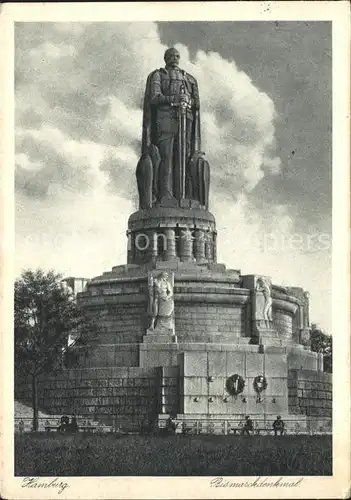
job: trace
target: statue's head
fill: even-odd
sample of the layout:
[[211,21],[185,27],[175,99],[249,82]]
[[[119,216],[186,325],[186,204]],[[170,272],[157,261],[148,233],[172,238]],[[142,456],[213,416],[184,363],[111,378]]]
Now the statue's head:
[[270,284],[265,277],[261,276],[257,278],[257,284],[258,284],[263,287],[270,287]]
[[160,276],[160,279],[167,281],[169,278],[168,273],[166,272],[162,272]]
[[180,58],[180,54],[177,49],[173,48],[168,48],[165,52],[164,56],[164,60],[166,64],[166,66],[174,67],[178,67]]

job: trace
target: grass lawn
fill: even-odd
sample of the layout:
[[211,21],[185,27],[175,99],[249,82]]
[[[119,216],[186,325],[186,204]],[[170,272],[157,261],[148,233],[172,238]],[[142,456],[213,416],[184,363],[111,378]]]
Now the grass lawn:
[[81,433],[76,435],[60,435],[53,432],[51,435],[39,434],[15,435],[15,475],[20,476],[115,476],[123,475],[146,476],[211,476],[226,475],[230,476],[303,475],[332,475],[332,436],[284,436],[276,439],[271,436],[167,436],[142,436],[90,435]]

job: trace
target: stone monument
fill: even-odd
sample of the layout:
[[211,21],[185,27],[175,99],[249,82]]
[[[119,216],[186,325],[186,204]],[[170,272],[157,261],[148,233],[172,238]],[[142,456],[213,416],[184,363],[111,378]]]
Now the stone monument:
[[154,206],[169,207],[208,207],[208,196],[210,176],[209,164],[205,159],[201,147],[200,122],[200,102],[197,82],[193,76],[180,69],[178,65],[180,55],[176,49],[171,48],[165,51],[165,68],[155,70],[148,76],[144,98],[143,117],[142,150],[136,173],[139,195],[140,209],[146,209]]
[[179,68],[179,52],[172,47],[165,52],[165,67],[152,71],[147,79],[144,98],[141,155],[135,170],[139,197],[139,209],[129,217],[127,235],[127,264],[117,266],[88,282],[77,298],[84,311],[98,320],[100,329],[87,358],[81,353],[79,368],[65,370],[52,380],[42,380],[43,406],[56,413],[71,412],[126,427],[138,427],[147,419],[156,426],[162,425],[170,414],[177,417],[179,431],[194,432],[229,433],[248,415],[262,426],[269,427],[279,413],[287,424],[288,432],[308,432],[312,429],[324,432],[331,431],[331,376],[323,372],[322,356],[309,350],[309,297],[302,288],[276,286],[267,275],[244,275],[217,262],[217,235],[215,218],[209,210],[210,167],[202,150],[200,127],[200,101],[197,80]]
[[173,293],[174,283],[174,273],[169,274],[163,270],[158,277],[150,273],[149,276],[149,309],[151,320],[150,326],[147,331],[148,335],[154,334],[158,336],[164,334],[164,341],[169,341],[171,336],[172,340],[176,341],[175,335],[174,316],[174,297]]

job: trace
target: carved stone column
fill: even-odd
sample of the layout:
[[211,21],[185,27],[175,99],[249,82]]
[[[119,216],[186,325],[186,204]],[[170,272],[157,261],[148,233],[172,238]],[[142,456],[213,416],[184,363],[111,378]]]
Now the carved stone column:
[[152,237],[152,255],[153,259],[156,259],[158,255],[158,240],[157,233],[158,232],[154,231]]
[[174,229],[170,228],[166,228],[165,230],[166,242],[166,260],[172,260],[176,258],[176,248],[175,237],[175,233]]
[[305,349],[309,349],[310,345],[310,339],[309,316],[309,293],[305,291],[300,287],[287,287],[287,289],[298,301],[298,308],[295,314],[294,318],[296,326],[297,338],[293,338],[296,343],[302,345]]
[[135,238],[133,232],[129,230],[126,231],[127,239],[127,263],[131,263],[134,261],[135,255]]
[[217,231],[213,231],[213,262],[216,263],[217,263]]
[[213,261],[213,238],[211,230],[210,229],[206,231],[205,236],[205,257],[209,263]]
[[193,238],[190,230],[187,226],[186,228],[182,228],[180,236],[180,257],[182,261],[192,261],[193,259]]
[[194,255],[198,263],[205,262],[206,258],[205,253],[205,237],[204,230],[202,229],[196,229],[195,232],[195,248]]
[[304,308],[302,304],[299,304],[298,310],[298,314],[299,328],[303,328],[304,326]]
[[303,296],[304,294],[304,299],[303,316],[304,314],[303,324],[304,328],[309,328],[310,324],[309,321],[309,302],[310,296],[309,292],[305,291],[304,290]]

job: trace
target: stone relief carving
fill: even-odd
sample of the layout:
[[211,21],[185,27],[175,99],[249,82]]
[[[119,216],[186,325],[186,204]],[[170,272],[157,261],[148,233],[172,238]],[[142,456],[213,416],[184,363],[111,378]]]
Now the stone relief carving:
[[263,277],[257,277],[256,283],[255,292],[262,292],[262,301],[257,293],[256,304],[256,319],[260,326],[264,326],[267,328],[271,328],[273,323],[272,312],[272,304],[271,289],[271,285],[267,279]]
[[172,330],[174,333],[174,297],[173,293],[174,283],[174,273],[162,272],[159,276],[149,275],[149,313],[151,318],[149,330]]
[[303,315],[303,327],[305,328],[309,328],[309,302],[310,296],[309,292],[305,291],[303,295],[304,295],[303,310],[304,314]]

